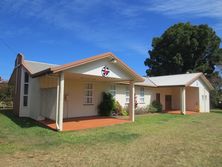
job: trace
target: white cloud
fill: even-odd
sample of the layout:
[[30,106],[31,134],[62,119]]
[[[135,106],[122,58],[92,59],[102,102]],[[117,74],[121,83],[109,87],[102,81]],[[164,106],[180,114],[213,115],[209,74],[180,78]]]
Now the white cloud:
[[191,15],[195,17],[204,17],[221,18],[222,14],[222,1],[220,0],[213,0],[215,1],[207,0],[200,0],[196,1],[190,0],[182,0],[178,1],[172,0],[164,1],[166,0],[153,0],[149,9],[150,11],[154,11],[161,12],[164,14],[171,15],[184,15],[186,14]]
[[109,20],[101,16],[99,21],[94,17],[94,13],[98,13],[96,12],[104,9],[102,8],[110,9],[110,11],[103,11],[109,13],[111,13],[113,17],[118,17],[118,15],[124,15],[127,17],[132,17],[135,10],[130,7],[127,8],[126,3],[122,3],[118,1],[114,0],[109,1],[97,0],[77,0],[55,1],[48,3],[51,1],[39,0],[18,0],[2,0],[0,3],[0,11],[16,15],[18,18],[18,16],[36,20],[37,22],[42,21],[47,24],[54,26],[56,28],[60,28],[68,31],[72,34],[83,40],[90,42],[100,47],[111,50],[115,50],[112,48],[127,49],[140,53],[144,51],[138,46],[139,44],[135,43],[133,38],[128,37],[128,35],[124,32],[127,28],[130,29],[134,23],[129,18],[115,23],[117,25],[109,25]]
[[212,26],[220,33],[222,29],[221,27],[222,23],[222,1],[220,0],[213,0],[215,1],[207,0],[195,0],[197,1],[191,0],[177,0],[179,1],[171,0],[167,0],[169,1],[163,0],[152,0],[149,7],[143,10],[146,10],[160,13],[161,14],[170,16],[176,18],[182,17],[195,18],[206,18],[211,19],[216,22]]

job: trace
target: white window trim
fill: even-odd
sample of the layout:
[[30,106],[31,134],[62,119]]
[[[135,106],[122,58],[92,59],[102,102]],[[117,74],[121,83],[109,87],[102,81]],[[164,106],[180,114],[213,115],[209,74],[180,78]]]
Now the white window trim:
[[128,104],[129,104],[129,97],[130,99],[129,95],[130,91],[129,93],[129,88],[130,87],[126,86],[125,91],[125,103]]
[[[93,83],[88,83],[84,84],[84,99],[83,104],[86,105],[94,105],[94,87]],[[85,93],[89,91],[91,91],[91,95],[85,95],[88,93]],[[89,98],[91,98],[91,103],[87,102],[88,97]],[[88,85],[91,85],[91,88],[88,88]]]
[[141,104],[144,104],[145,102],[145,91],[144,87],[140,87],[140,99],[139,99]]
[[[23,75],[24,73],[23,82],[24,80],[23,87],[23,107],[28,107],[29,103],[29,95],[28,97],[29,93],[29,83],[30,78],[28,72],[24,71]],[[24,97],[27,97],[27,105],[24,105]],[[25,85],[27,85],[28,87],[27,94],[25,94]],[[25,81],[25,77],[27,73],[28,77],[28,82]]]

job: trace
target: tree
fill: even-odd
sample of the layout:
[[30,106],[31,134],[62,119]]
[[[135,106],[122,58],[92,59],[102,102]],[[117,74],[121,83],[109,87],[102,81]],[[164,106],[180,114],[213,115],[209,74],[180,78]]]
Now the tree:
[[150,58],[145,59],[145,65],[149,67],[146,72],[148,76],[156,76],[172,74],[178,74],[190,72],[202,72],[210,75],[214,72],[215,66],[218,62],[222,60],[222,50],[220,46],[221,39],[217,36],[214,30],[207,25],[192,25],[189,23],[180,23],[174,25],[169,28],[159,37],[153,38],[152,45],[152,50],[149,51]]
[[219,76],[219,72],[215,72],[211,75],[210,75],[208,79],[210,80],[214,88],[215,89],[211,91],[210,95],[211,107],[214,108],[218,108],[216,107],[222,108],[222,79],[220,75]]

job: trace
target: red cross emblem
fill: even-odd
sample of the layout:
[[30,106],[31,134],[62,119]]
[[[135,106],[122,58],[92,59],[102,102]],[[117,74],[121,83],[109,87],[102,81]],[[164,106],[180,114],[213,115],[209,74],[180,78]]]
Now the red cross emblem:
[[101,71],[103,77],[107,77],[109,75],[110,71],[108,67],[106,66],[104,66]]

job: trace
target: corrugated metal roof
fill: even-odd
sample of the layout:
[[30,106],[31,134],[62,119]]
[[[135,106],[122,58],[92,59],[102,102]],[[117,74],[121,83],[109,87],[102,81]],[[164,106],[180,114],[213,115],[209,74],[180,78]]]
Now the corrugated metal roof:
[[55,64],[42,63],[42,62],[29,61],[25,60],[24,62],[26,67],[29,69],[32,74],[37,73],[41,71],[45,70],[49,68],[59,66]]
[[[135,85],[142,86],[154,87],[158,87],[177,86],[185,86],[196,79],[202,75],[202,73],[191,73],[187,74],[183,74],[171,75],[152,77],[141,77],[145,80],[143,82],[139,82],[135,83]],[[25,60],[24,63],[28,70],[33,74],[37,73],[50,68],[59,66],[60,65],[44,63],[40,62],[30,61]],[[208,82],[210,81],[205,81],[205,80],[203,81]],[[211,83],[207,83],[208,85]],[[211,87],[210,85],[209,87]]]
[[134,84],[136,85],[143,86],[156,87],[158,87],[147,77],[142,77],[145,79],[144,82],[140,82]]
[[158,86],[179,86],[186,85],[190,82],[202,74],[200,73],[191,73],[187,74],[183,74],[171,75],[161,76],[153,77],[149,77],[150,80]]

